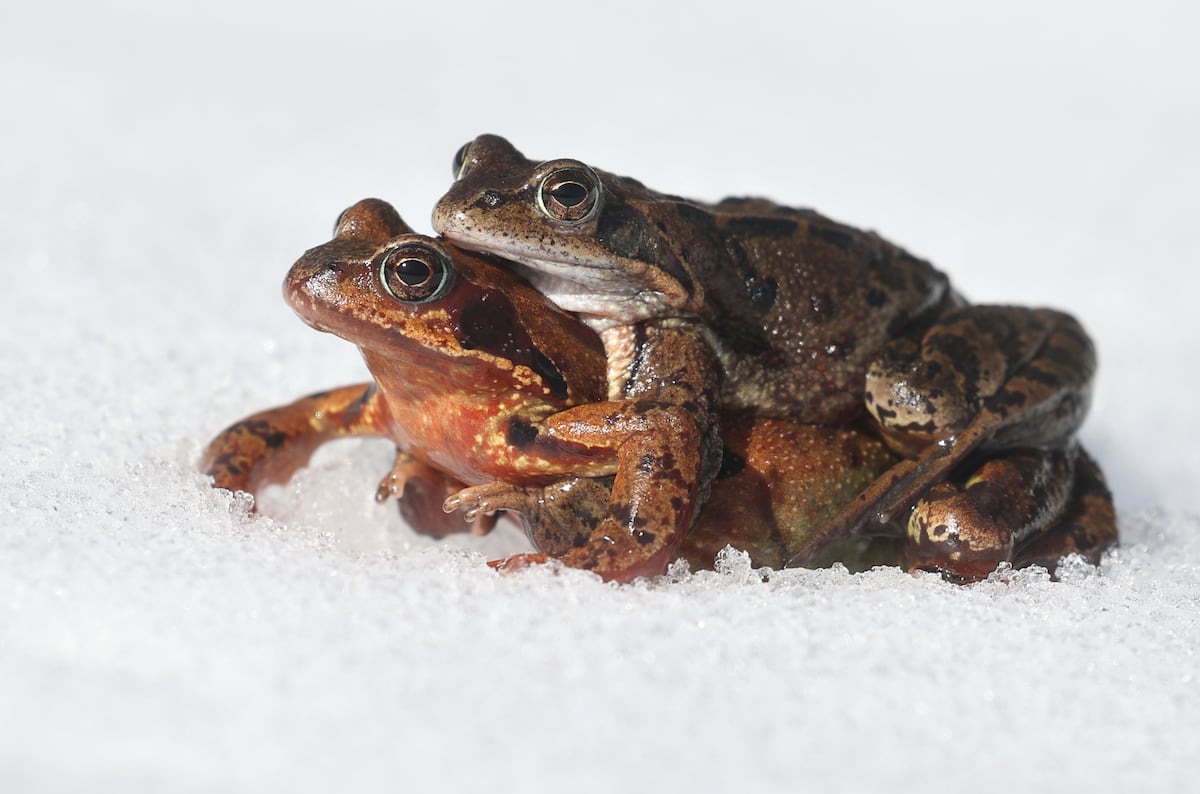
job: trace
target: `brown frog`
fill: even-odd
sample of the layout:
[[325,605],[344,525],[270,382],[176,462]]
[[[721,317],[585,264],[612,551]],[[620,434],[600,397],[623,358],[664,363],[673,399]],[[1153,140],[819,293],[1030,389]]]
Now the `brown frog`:
[[[793,562],[803,565],[834,537],[896,533],[899,522],[925,554],[926,566],[973,578],[1012,556],[1015,548],[1046,530],[1077,502],[1090,506],[1078,520],[1080,547],[1100,548],[1117,538],[1110,500],[1094,462],[1079,455],[1073,437],[1087,410],[1096,357],[1090,340],[1074,318],[1057,311],[1006,306],[967,306],[939,270],[872,233],[846,226],[810,210],[789,208],[761,199],[736,198],[708,204],[662,193],[572,159],[530,161],[502,138],[484,134],[461,149],[455,159],[455,182],[433,211],[434,227],[454,244],[504,257],[558,305],[576,313],[603,337],[607,357],[609,396],[684,407],[695,419],[701,466],[676,479],[701,497],[713,474],[719,408],[839,426],[855,420],[865,408],[890,446],[907,456],[798,552]],[[985,500],[974,479],[997,476],[1002,465],[1004,482],[1051,479],[1062,499],[1049,499],[1032,521],[1015,525]],[[610,507],[618,519],[639,478],[620,469]],[[669,391],[646,388],[666,375],[672,382]]]
[[[283,286],[286,299],[307,323],[358,344],[375,381],[332,390],[251,416],[227,429],[209,445],[201,465],[219,487],[253,492],[265,483],[285,481],[325,440],[350,435],[382,436],[398,444],[397,464],[381,485],[377,497],[398,496],[409,523],[438,535],[467,528],[461,520],[448,521],[441,505],[468,508],[467,517],[484,519],[496,508],[520,510],[534,546],[542,553],[619,581],[659,573],[677,556],[708,567],[727,542],[750,551],[758,564],[780,566],[811,532],[896,460],[879,440],[859,431],[742,416],[727,418],[722,471],[706,514],[692,531],[638,541],[631,551],[607,536],[609,496],[625,450],[638,448],[628,437],[646,427],[638,401],[605,402],[604,356],[596,335],[492,260],[414,233],[385,202],[369,198],[341,215],[332,241],[310,250],[292,267]],[[504,505],[488,503],[492,493],[503,493]],[[691,518],[670,524],[688,527]],[[691,511],[682,501],[674,510]]]

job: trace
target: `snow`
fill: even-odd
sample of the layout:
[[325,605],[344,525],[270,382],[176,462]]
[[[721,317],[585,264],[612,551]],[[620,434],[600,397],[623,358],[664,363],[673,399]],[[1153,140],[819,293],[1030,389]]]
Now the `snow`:
[[[651,784],[658,790],[1189,790],[1200,773],[1200,524],[1197,386],[1200,239],[1194,233],[1200,158],[1194,11],[1166,1],[1136,4],[1010,3],[991,9],[946,2],[710,6],[671,10],[629,2],[554,12],[534,4],[126,3],[9,4],[0,15],[0,266],[0,429],[0,791],[595,791]],[[974,301],[1062,305],[1080,316],[1098,341],[1103,365],[1084,439],[1105,468],[1116,496],[1124,542],[1098,569],[1076,564],[1056,583],[1035,569],[965,588],[891,569],[757,572],[735,553],[717,570],[616,588],[578,571],[536,570],[501,578],[483,560],[522,547],[518,532],[438,543],[416,536],[370,498],[391,457],[386,443],[337,442],[251,518],[242,500],[210,489],[194,468],[203,444],[224,425],[253,411],[366,376],[350,345],[306,328],[279,299],[281,277],[301,251],[326,239],[338,211],[368,194],[389,198],[418,229],[447,183],[453,151],[480,131],[501,132],[534,157],[572,155],[684,195],[765,194],[873,228],[940,265]]]

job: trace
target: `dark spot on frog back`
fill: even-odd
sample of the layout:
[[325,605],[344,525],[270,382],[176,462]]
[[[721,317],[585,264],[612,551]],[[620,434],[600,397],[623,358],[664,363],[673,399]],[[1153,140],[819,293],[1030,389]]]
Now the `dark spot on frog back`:
[[555,399],[564,400],[568,395],[568,387],[564,376],[557,366],[534,344],[510,300],[500,292],[490,292],[463,307],[458,317],[459,339],[464,348],[484,351],[526,367],[537,374]]
[[745,284],[748,299],[753,307],[760,312],[764,312],[773,306],[778,294],[778,281],[772,277],[756,276],[747,277]]
[[689,201],[682,200],[672,205],[680,219],[684,223],[692,230],[698,232],[713,232],[716,228],[716,221],[711,213]]
[[849,253],[854,251],[857,247],[857,241],[855,233],[841,228],[829,222],[823,223],[816,221],[808,225],[808,236],[837,248],[842,251]]
[[721,314],[719,314],[710,319],[709,323],[716,334],[732,351],[742,356],[762,356],[772,354],[774,351],[770,343],[763,333],[759,324],[747,322]]
[[789,218],[752,215],[750,216],[735,216],[725,221],[724,228],[727,234],[744,237],[775,238],[787,237],[792,235],[796,232],[798,225],[796,221]]

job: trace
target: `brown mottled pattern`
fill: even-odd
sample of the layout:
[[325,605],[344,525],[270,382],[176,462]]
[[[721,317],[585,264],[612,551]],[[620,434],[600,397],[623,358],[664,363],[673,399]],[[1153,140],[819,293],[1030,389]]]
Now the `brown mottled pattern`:
[[[963,305],[943,273],[875,234],[846,226],[809,210],[781,207],[761,198],[735,198],[710,205],[648,190],[639,182],[565,159],[542,164],[529,160],[502,138],[485,134],[467,146],[457,180],[434,209],[435,228],[462,244],[511,258],[547,294],[606,330],[607,339],[628,340],[632,335],[611,331],[613,323],[635,327],[638,349],[618,351],[627,368],[609,366],[621,387],[639,369],[669,377],[677,394],[661,398],[688,407],[698,394],[713,394],[720,408],[829,424],[848,423],[866,407],[889,446],[907,456],[870,485],[826,527],[806,538],[792,561],[803,565],[833,541],[890,532],[924,493],[927,505],[953,503],[945,521],[916,534],[923,545],[937,527],[959,517],[987,536],[975,545],[1011,550],[1026,525],[1013,515],[989,524],[974,501],[1003,480],[976,453],[995,455],[1026,445],[1042,451],[1032,459],[1009,458],[1018,475],[1032,477],[1042,469],[1038,461],[1066,447],[1086,413],[1096,361],[1090,340],[1072,317],[1051,310]],[[559,168],[585,176],[593,212],[569,223],[533,202],[540,176]],[[704,341],[686,362],[673,348],[646,349],[647,330],[666,324],[691,325]],[[1058,471],[1055,487],[1037,492],[1045,511],[1068,490],[1070,471]],[[982,462],[982,480],[969,499],[958,496],[951,478],[966,479]],[[700,413],[702,437],[711,439],[718,413],[714,410]],[[479,203],[481,192],[501,195],[499,202]],[[915,521],[928,522],[934,508],[922,507]],[[661,472],[646,472],[644,479],[665,481]]]
[[[908,515],[910,565],[940,569],[964,581],[1033,547],[1091,550],[1116,539],[1111,506],[1098,471],[1087,457],[1072,480],[1070,439],[1086,411],[1095,353],[1075,320],[1058,312],[1007,307],[962,307],[938,271],[871,234],[842,226],[809,211],[770,207],[762,200],[736,200],[705,211],[676,197],[658,197],[664,213],[652,226],[621,226],[639,213],[633,200],[605,226],[607,246],[661,265],[650,278],[672,280],[699,311],[635,324],[614,400],[602,402],[604,371],[596,339],[495,263],[413,234],[388,205],[375,199],[362,202],[341,215],[334,240],[307,252],[289,273],[284,294],[308,323],[358,343],[379,387],[346,387],[251,417],[218,436],[205,462],[219,485],[252,489],[294,471],[323,440],[350,433],[388,435],[401,451],[378,495],[405,497],[409,516],[425,519],[437,535],[460,528],[429,516],[437,498],[463,482],[474,486],[446,501],[473,517],[502,508],[525,512],[532,538],[568,563],[619,581],[659,572],[682,549],[699,563],[722,536],[712,522],[725,520],[726,537],[752,546],[758,563],[809,562],[834,543],[895,534],[895,524]],[[760,375],[786,379],[792,419],[846,420],[860,410],[852,385],[868,382],[867,403],[888,444],[911,457],[900,461],[862,430],[812,429],[804,453],[780,445],[779,438],[794,441],[801,425],[762,418],[780,406]],[[379,282],[387,262],[404,261],[406,285],[421,276],[404,252],[419,244],[447,274],[427,289],[389,290]],[[738,406],[736,391],[761,415],[757,420],[725,415],[726,439],[717,434],[719,410]],[[687,534],[711,486],[719,494],[702,532]],[[714,484],[723,458],[740,460],[738,471]],[[738,446],[737,427],[748,427],[754,441]],[[694,234],[662,237],[683,224]]]
[[[841,224],[810,210],[784,207],[763,199],[741,198],[708,204],[652,191],[639,182],[568,160],[531,161],[500,137],[486,134],[469,144],[460,176],[434,209],[434,227],[458,244],[521,262],[520,269],[553,299],[601,325],[610,322],[693,320],[706,327],[709,355],[716,363],[722,406],[811,422],[836,423],[860,413],[862,381],[867,367],[891,336],[911,323],[929,318],[948,297],[946,276],[875,234]],[[586,169],[603,183],[600,209],[589,221],[565,223],[551,219],[537,207],[535,177],[559,167]],[[501,202],[481,203],[477,197],[489,192],[504,196]],[[558,289],[573,274],[581,280],[577,289]],[[637,319],[620,314],[639,311]]]
[[357,384],[308,396],[288,405],[257,413],[230,426],[209,443],[200,462],[201,470],[212,477],[215,487],[254,494],[264,485],[284,483],[299,469],[303,467],[317,447],[331,439],[349,435],[387,436],[373,384]]

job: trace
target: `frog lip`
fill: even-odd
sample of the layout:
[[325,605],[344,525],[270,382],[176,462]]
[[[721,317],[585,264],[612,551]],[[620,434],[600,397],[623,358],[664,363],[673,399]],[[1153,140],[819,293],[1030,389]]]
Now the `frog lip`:
[[666,310],[667,302],[662,294],[651,290],[640,289],[636,279],[614,279],[611,264],[574,257],[529,256],[524,249],[516,250],[503,246],[485,245],[466,236],[460,236],[448,230],[442,233],[455,244],[500,258],[500,264],[511,269],[524,278],[558,307],[580,315],[592,327],[611,325],[615,322],[637,322],[662,315]]
[[438,230],[451,242],[463,248],[497,257],[504,263],[519,265],[518,271],[545,293],[541,286],[544,279],[584,288],[594,293],[627,298],[637,295],[636,279],[615,277],[615,272],[611,262],[601,260],[549,248],[530,254],[530,246],[523,246],[516,240],[473,234],[468,230],[448,226]]
[[460,247],[501,257],[509,261],[517,262],[536,270],[574,269],[597,270],[608,270],[611,266],[603,261],[557,250],[552,245],[540,249],[535,256],[528,253],[533,245],[522,245],[519,237],[511,236],[488,235],[470,228],[449,223],[435,225],[438,231],[446,238]]

